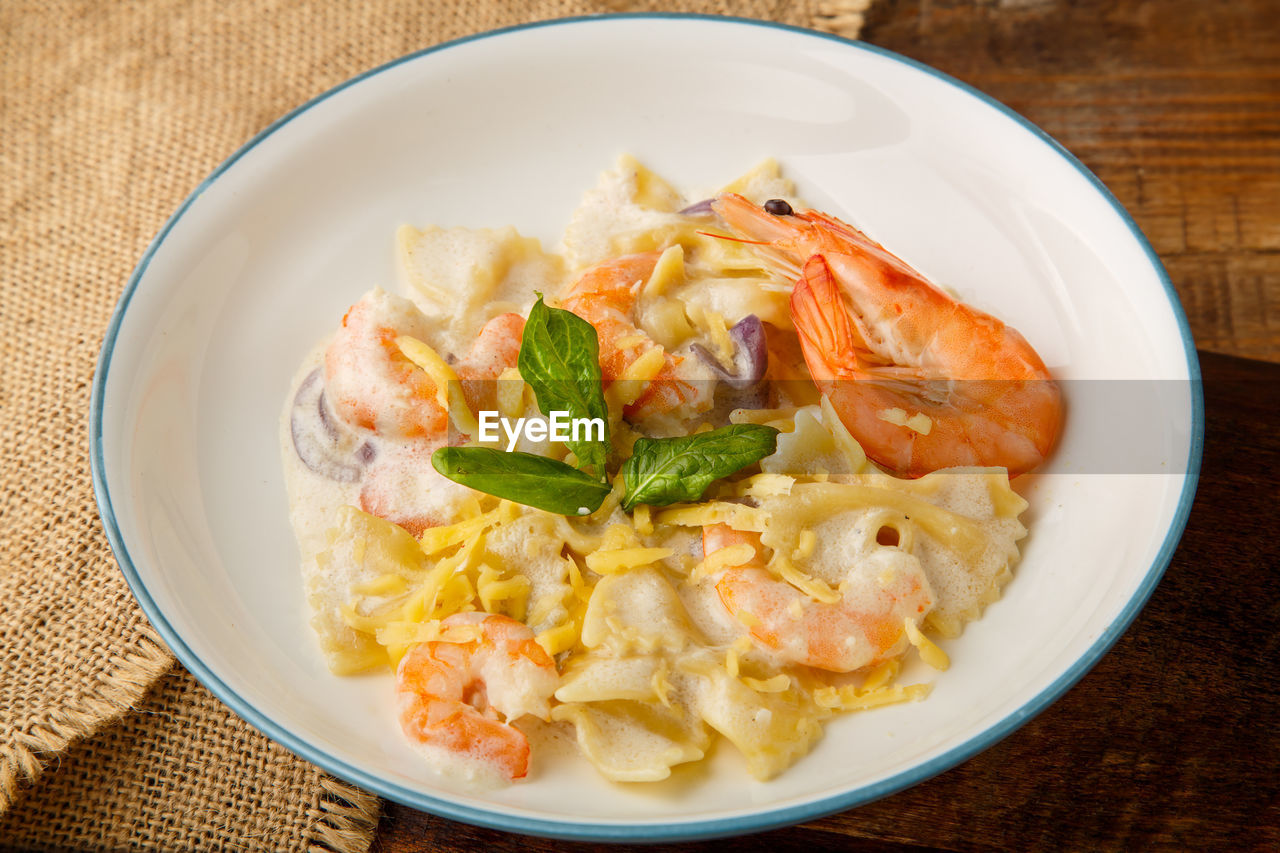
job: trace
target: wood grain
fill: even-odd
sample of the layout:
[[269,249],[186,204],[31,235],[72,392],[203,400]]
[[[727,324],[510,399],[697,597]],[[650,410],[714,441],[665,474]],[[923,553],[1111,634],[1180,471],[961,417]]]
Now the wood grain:
[[[1280,536],[1280,438],[1280,365],[1231,358],[1221,352],[1280,363],[1280,5],[1272,0],[1208,3],[1197,0],[997,0],[879,0],[869,15],[865,39],[927,63],[987,92],[1047,130],[1092,169],[1136,219],[1165,265],[1180,296],[1202,356],[1208,428],[1202,481],[1187,530],[1166,576],[1135,623],[1097,667],[1052,707],[995,747],[930,781],[871,804],[808,824],[741,839],[619,850],[866,851],[1280,849],[1280,791],[1276,783],[1280,738]],[[454,850],[541,851],[588,850],[596,847],[523,837],[461,825],[389,803],[375,849],[387,853]]]
[[1198,348],[1280,362],[1280,6],[1273,0],[1207,3],[1190,0],[1139,2],[1028,0],[971,3],[966,0],[884,0],[873,6],[864,35],[869,41],[932,65],[988,93],[1039,125],[1081,159],[1129,210],[1164,263],[1184,305]]
[[[1268,427],[1280,417],[1280,365],[1203,352],[1202,363],[1208,425],[1201,483],[1185,535],[1163,580],[1136,621],[1098,665],[1058,702],[999,744],[933,779],[874,803],[801,826],[733,840],[659,846],[621,845],[611,851],[801,851],[835,849],[904,852],[926,850],[1280,850],[1280,792],[1275,784],[1280,735],[1280,551],[1280,433]],[[593,850],[598,846],[526,837],[466,826],[389,803],[374,850],[384,853],[475,850],[538,853]]]

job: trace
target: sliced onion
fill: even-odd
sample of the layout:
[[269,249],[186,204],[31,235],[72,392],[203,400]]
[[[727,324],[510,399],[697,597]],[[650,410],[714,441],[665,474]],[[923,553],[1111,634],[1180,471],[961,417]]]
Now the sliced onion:
[[310,470],[336,481],[352,483],[360,481],[366,466],[377,456],[374,443],[349,428],[330,410],[325,398],[322,368],[315,368],[300,385],[294,399],[290,419],[291,437],[299,458]]
[[684,208],[678,214],[690,216],[710,216],[715,215],[712,206],[714,199],[709,198]]
[[730,329],[729,334],[735,345],[732,371],[728,370],[703,346],[695,343],[691,348],[716,374],[720,380],[736,390],[745,390],[758,384],[764,377],[768,364],[768,353],[764,328],[760,319],[755,315],[747,315]]

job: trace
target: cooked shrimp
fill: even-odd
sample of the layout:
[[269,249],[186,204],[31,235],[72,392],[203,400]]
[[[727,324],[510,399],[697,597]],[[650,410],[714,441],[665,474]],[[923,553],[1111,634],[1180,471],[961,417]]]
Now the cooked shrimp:
[[428,528],[450,524],[459,503],[469,491],[444,477],[431,465],[431,455],[442,442],[420,440],[383,446],[377,458],[368,466],[362,479],[358,500],[360,510],[399,525],[416,538]]
[[[426,319],[409,300],[377,290],[365,296],[349,309],[338,332],[325,353],[326,394],[335,412],[344,420],[388,438],[443,439],[449,422],[447,407],[441,404],[437,382],[401,351],[396,339],[406,336],[422,340],[429,336]],[[489,380],[496,379],[503,369],[516,364],[524,321],[518,314],[504,314],[490,320],[455,368],[465,397],[474,410]]]
[[1060,392],[1038,354],[1018,332],[997,319],[951,297],[857,229],[818,211],[793,212],[784,202],[769,206],[773,214],[732,193],[716,200],[715,210],[740,236],[756,242],[781,271],[797,279],[791,297],[792,316],[811,376],[871,458],[887,468],[913,477],[951,466],[1001,466],[1013,476],[1037,467],[1055,446],[1064,415]]
[[398,336],[407,335],[421,339],[425,332],[425,320],[409,300],[377,290],[366,295],[349,309],[338,332],[326,350],[325,361],[326,392],[335,412],[347,422],[393,438],[411,438],[442,435],[447,428],[447,412],[438,404],[436,385],[429,376],[402,353],[396,343]]
[[[652,351],[662,348],[634,324],[633,317],[638,291],[653,272],[661,253],[656,251],[624,256],[601,263],[585,271],[560,299],[560,307],[588,321],[597,330],[603,378],[606,384],[624,378],[629,367]],[[683,410],[692,413],[711,407],[711,383],[689,379],[688,359],[664,351],[661,366],[640,395],[624,409],[629,420],[640,421],[652,415]]]
[[510,781],[525,777],[528,771],[530,750],[526,736],[508,722],[529,713],[547,720],[549,713],[549,699],[559,682],[556,667],[550,656],[535,642],[533,632],[525,625],[506,616],[473,612],[451,615],[440,623],[443,630],[457,629],[474,634],[474,640],[422,642],[410,648],[398,666],[396,682],[402,728],[409,739],[490,765]]
[[754,554],[741,564],[724,569],[715,587],[726,610],[747,626],[754,641],[789,661],[833,672],[848,672],[889,659],[902,651],[906,642],[905,619],[921,620],[934,604],[927,577],[917,561],[912,559],[870,560],[851,568],[836,603],[819,602],[767,571],[758,534],[735,531],[724,523],[703,528],[703,549],[706,556],[734,545],[748,543]]
[[[335,414],[348,423],[367,429],[390,441],[378,445],[375,460],[364,469],[360,482],[360,509],[401,526],[417,537],[424,529],[447,522],[458,490],[466,491],[439,474],[430,463],[431,452],[448,441],[449,413],[435,379],[406,355],[397,340],[403,335],[421,340],[429,334],[426,318],[407,300],[376,289],[351,307],[327,350],[325,361],[326,394]],[[463,398],[471,410],[493,407],[496,380],[503,370],[517,363],[524,322],[518,314],[503,314],[491,319],[453,369],[460,381]]]
[[524,318],[515,313],[506,313],[495,317],[486,323],[469,350],[454,366],[461,383],[463,395],[473,412],[496,409],[496,381],[504,370],[517,364],[525,322]]

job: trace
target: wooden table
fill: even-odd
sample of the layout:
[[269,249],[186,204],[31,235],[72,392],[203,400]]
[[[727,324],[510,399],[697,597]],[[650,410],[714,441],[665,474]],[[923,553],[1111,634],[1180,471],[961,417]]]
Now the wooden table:
[[[1057,703],[1001,743],[946,773],[887,799],[801,826],[736,840],[668,846],[669,850],[848,850],[1280,849],[1280,460],[1280,4],[1261,0],[1211,4],[1196,0],[1056,2],[1052,0],[878,0],[864,32],[865,40],[926,62],[987,92],[1037,123],[1083,160],[1133,214],[1170,272],[1188,315],[1202,359],[1207,428],[1201,483],[1187,530],[1164,579],[1132,627],[1095,669]],[[593,848],[478,829],[388,804],[375,851],[506,850],[526,853]]]

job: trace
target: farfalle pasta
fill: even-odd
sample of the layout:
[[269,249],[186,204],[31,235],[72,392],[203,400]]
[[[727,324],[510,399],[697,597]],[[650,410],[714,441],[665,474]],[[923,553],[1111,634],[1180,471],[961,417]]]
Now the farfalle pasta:
[[[1000,457],[978,448],[937,471],[895,470],[879,446],[953,428],[950,414],[924,395],[865,414],[847,410],[862,403],[830,380],[842,367],[814,348],[833,329],[855,348],[839,356],[868,370],[884,366],[873,319],[814,297],[837,264],[792,263],[725,212],[730,199],[783,221],[799,217],[793,188],[769,161],[700,204],[626,156],[586,195],[555,252],[509,228],[492,230],[404,226],[397,236],[406,296],[375,291],[360,299],[299,369],[281,424],[282,451],[308,606],[321,652],[335,674],[392,671],[396,680],[368,682],[395,702],[406,738],[434,765],[509,782],[538,771],[541,739],[571,732],[583,757],[614,782],[656,782],[706,755],[716,738],[731,744],[755,778],[771,779],[820,746],[824,723],[833,716],[926,697],[929,684],[900,681],[902,661],[913,654],[937,670],[947,669],[945,643],[998,598],[1017,560],[1026,502],[1013,491]],[[1046,442],[1020,434],[1002,441],[1019,461]],[[987,391],[995,421],[1013,402]],[[1023,391],[1017,406],[1044,405],[1038,391]]]

